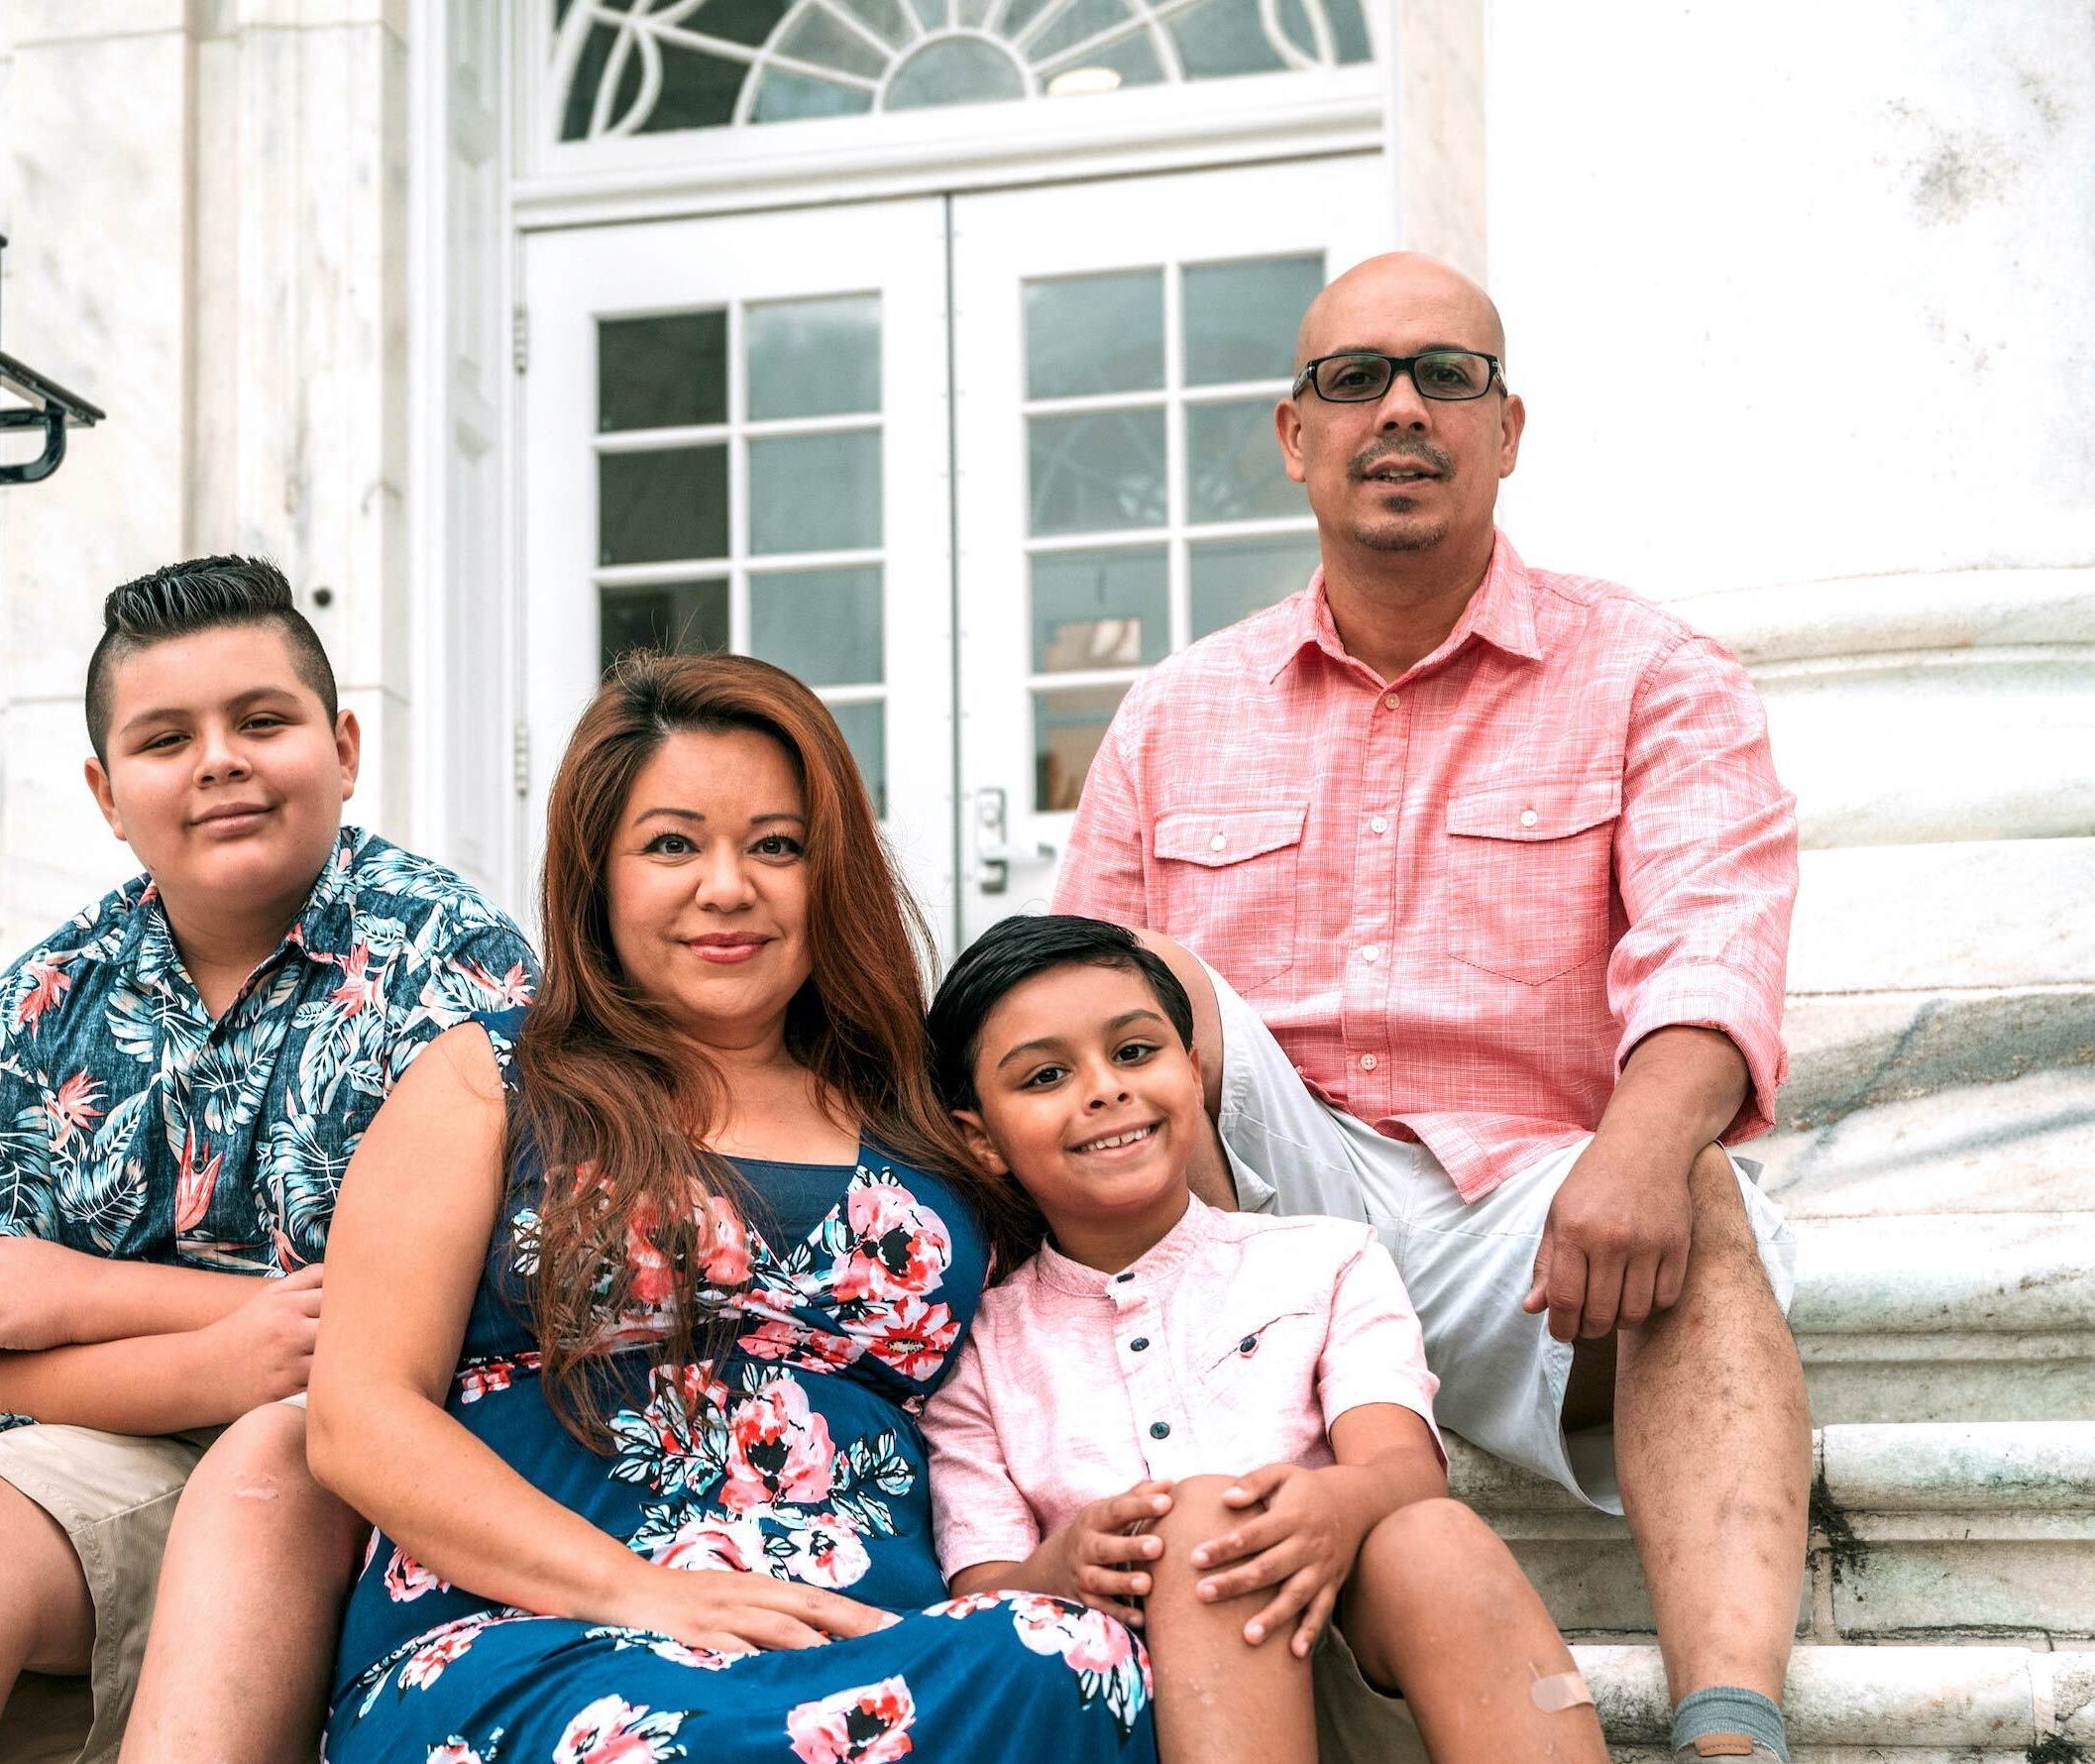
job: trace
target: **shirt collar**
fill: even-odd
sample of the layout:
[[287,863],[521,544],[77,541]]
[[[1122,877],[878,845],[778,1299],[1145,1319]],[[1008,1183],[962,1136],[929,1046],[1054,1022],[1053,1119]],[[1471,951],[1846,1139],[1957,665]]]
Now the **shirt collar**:
[[[321,962],[346,958],[355,942],[355,875],[359,860],[373,836],[359,828],[344,827],[306,901],[285,936],[283,944]],[[114,955],[142,979],[151,982],[179,967],[178,955],[156,885],[146,877]]]
[[1083,1296],[1105,1295],[1118,1286],[1146,1289],[1169,1283],[1186,1263],[1214,1234],[1214,1211],[1189,1192],[1185,1211],[1168,1233],[1127,1268],[1113,1275],[1068,1258],[1045,1243],[1036,1258],[1036,1278],[1056,1290]]
[[[1523,562],[1503,533],[1495,530],[1493,548],[1485,576],[1444,644],[1413,667],[1412,676],[1443,664],[1475,638],[1513,656],[1534,661],[1543,655],[1534,619],[1533,588]],[[1321,566],[1302,593],[1294,598],[1291,616],[1283,627],[1263,671],[1269,685],[1306,649],[1316,647],[1344,666],[1357,669],[1363,667],[1346,649],[1332,620]]]

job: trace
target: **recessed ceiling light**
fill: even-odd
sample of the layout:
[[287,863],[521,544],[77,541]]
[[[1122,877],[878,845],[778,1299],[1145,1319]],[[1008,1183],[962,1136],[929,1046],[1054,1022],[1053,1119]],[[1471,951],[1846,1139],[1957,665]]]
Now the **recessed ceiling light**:
[[1119,70],[1108,66],[1083,66],[1062,71],[1050,78],[1046,88],[1047,96],[1053,98],[1100,94],[1118,89],[1123,81]]

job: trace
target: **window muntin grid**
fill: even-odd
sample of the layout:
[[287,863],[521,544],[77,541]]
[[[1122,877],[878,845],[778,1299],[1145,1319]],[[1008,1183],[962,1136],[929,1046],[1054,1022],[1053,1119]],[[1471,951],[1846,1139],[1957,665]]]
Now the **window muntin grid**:
[[553,137],[568,142],[895,111],[958,103],[1020,101],[1250,74],[1309,71],[1367,62],[1373,54],[1361,0],[554,0],[550,90]]
[[1090,760],[1126,690],[1153,661],[1301,588],[1318,559],[1314,523],[1301,489],[1286,478],[1271,431],[1271,405],[1287,391],[1296,323],[1325,276],[1320,252],[1035,278],[1024,285],[1028,387],[1026,400],[1033,742],[1037,812],[1072,811]]
[[882,817],[886,816],[883,473],[879,295],[866,293],[794,300],[736,301],[689,311],[599,318],[597,330],[599,543],[593,582],[599,606],[600,663],[641,644],[687,652],[725,648],[767,659],[807,680],[838,718]]

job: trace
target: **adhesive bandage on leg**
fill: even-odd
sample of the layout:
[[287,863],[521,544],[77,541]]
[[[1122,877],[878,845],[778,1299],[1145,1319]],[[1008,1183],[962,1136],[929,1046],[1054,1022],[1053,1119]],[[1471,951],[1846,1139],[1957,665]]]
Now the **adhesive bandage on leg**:
[[1558,1712],[1571,1708],[1594,1705],[1595,1700],[1581,1674],[1576,1671],[1545,1677],[1536,1674],[1530,1665],[1531,1678],[1530,1697],[1535,1706],[1545,1712]]

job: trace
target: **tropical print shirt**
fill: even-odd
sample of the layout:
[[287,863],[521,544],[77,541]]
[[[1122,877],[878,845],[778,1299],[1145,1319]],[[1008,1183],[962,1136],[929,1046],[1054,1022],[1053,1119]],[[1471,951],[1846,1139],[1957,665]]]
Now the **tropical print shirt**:
[[431,1040],[472,1015],[528,1003],[536,981],[535,958],[519,929],[456,874],[366,831],[345,827],[298,920],[215,1023],[184,967],[150,877],[139,876],[86,909],[0,975],[0,1235],[39,1237],[101,1256],[255,1273],[287,1272],[321,1257],[339,1183],[359,1141],[390,1087]]

